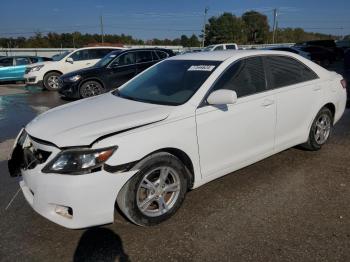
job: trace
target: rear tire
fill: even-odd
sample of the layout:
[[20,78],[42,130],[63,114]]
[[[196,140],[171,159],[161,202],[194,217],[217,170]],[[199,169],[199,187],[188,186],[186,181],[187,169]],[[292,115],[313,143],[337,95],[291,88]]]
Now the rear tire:
[[301,145],[306,149],[312,151],[316,151],[320,149],[328,140],[333,126],[333,117],[332,113],[328,108],[324,107],[319,111],[314,120],[311,127],[308,140],[305,144]]
[[158,224],[171,217],[179,208],[184,200],[187,189],[189,176],[185,167],[179,159],[171,154],[162,152],[151,155],[139,163],[135,168],[139,170],[124,186],[119,193],[117,199],[117,203],[121,211],[134,223],[141,226],[150,226]]
[[87,81],[82,84],[79,89],[79,93],[81,98],[85,98],[94,96],[99,95],[103,93],[105,93],[105,89],[99,82],[91,80],[92,81]]
[[44,88],[50,91],[57,91],[59,89],[59,85],[58,81],[61,74],[57,72],[49,72],[44,76],[43,83]]

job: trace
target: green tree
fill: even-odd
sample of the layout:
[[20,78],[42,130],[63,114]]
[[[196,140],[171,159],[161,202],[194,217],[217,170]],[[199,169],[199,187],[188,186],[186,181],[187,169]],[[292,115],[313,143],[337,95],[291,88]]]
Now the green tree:
[[246,38],[244,33],[245,31],[245,25],[241,18],[237,17],[231,13],[225,13],[218,17],[213,17],[209,18],[208,23],[206,26],[206,30],[205,45],[216,44],[228,42],[244,43]]
[[269,26],[267,16],[255,11],[247,11],[249,12],[245,12],[242,16],[242,20],[243,20],[245,24],[245,28],[248,42],[254,44],[258,43],[260,44],[268,42],[269,30]]

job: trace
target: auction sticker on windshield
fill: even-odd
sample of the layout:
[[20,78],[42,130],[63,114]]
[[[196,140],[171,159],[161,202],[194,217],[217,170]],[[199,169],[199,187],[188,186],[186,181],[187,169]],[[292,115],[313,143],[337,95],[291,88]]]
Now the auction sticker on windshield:
[[189,70],[187,71],[211,71],[216,67],[213,65],[193,65],[187,69]]

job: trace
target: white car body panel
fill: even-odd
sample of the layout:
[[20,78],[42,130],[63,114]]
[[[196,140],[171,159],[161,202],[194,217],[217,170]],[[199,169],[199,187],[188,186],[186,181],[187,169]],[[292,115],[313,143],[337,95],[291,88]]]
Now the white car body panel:
[[[123,186],[138,170],[132,170],[120,173],[111,173],[104,170],[85,175],[66,175],[42,173],[41,169],[61,151],[60,147],[87,146],[98,149],[114,145],[119,147],[106,164],[112,166],[118,166],[139,161],[145,157],[157,151],[166,151],[177,150],[183,152],[191,161],[193,168],[194,188],[295,145],[306,142],[311,124],[318,111],[326,104],[333,104],[335,108],[334,123],[338,121],[345,110],[346,98],[346,91],[340,84],[341,76],[327,70],[300,56],[285,52],[253,50],[255,51],[238,51],[204,52],[168,58],[174,60],[204,60],[223,61],[186,104],[175,106],[166,106],[137,102],[119,98],[110,93],[55,108],[39,116],[25,127],[29,135],[35,138],[47,141],[57,146],[43,144],[39,141],[32,141],[35,148],[48,149],[52,153],[47,161],[31,170],[22,170],[21,188],[30,205],[40,214],[56,223],[69,228],[80,228],[113,222],[114,204],[119,191]],[[230,64],[242,58],[259,55],[277,55],[293,57],[302,62],[314,71],[320,78],[315,80],[239,98],[235,104],[224,106],[201,106],[202,101],[215,81]],[[73,218],[62,217],[54,212],[55,205],[71,206],[74,212]]]
[[[105,46],[103,47],[92,47],[76,49],[65,56],[65,57],[58,61],[51,61],[43,62],[32,64],[28,67],[32,67],[40,65],[45,65],[38,71],[30,72],[24,75],[26,82],[33,85],[37,84],[43,80],[45,75],[49,72],[54,71],[64,74],[81,69],[87,68],[92,66],[97,63],[100,59],[93,59],[77,61],[73,61],[72,63],[65,61],[70,57],[76,52],[83,50],[98,49],[110,49],[119,50],[122,48],[110,47]],[[36,80],[29,80],[34,79]]]

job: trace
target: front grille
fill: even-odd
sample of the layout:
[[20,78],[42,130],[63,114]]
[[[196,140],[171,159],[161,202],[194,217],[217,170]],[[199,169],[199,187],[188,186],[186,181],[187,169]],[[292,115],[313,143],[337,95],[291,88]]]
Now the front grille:
[[21,176],[21,170],[28,170],[33,169],[39,164],[45,163],[51,154],[51,152],[39,149],[35,149],[31,143],[27,146],[23,146],[23,141],[22,136],[16,145],[14,149],[11,157],[8,162],[8,166],[9,170],[11,176]]

